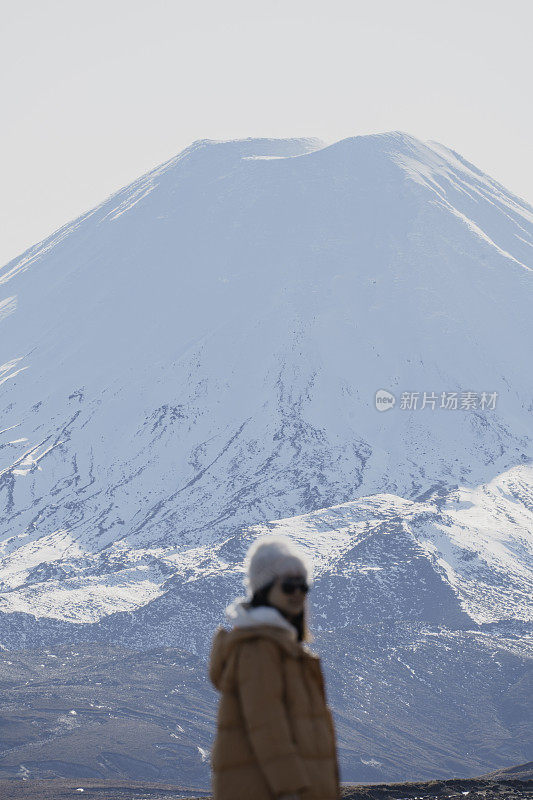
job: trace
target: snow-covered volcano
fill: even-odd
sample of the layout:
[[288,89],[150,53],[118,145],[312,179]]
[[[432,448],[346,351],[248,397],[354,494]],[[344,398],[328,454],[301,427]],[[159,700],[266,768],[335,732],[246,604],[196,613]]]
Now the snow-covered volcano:
[[[399,133],[349,138],[326,148],[315,140],[200,141],[7,265],[0,274],[1,462],[0,493],[4,512],[3,553],[8,565],[22,558],[26,569],[51,562],[82,567],[97,552],[123,557],[124,550],[209,545],[241,527],[386,492],[411,499],[435,486],[484,482],[529,457],[533,386],[527,360],[531,344],[531,209],[449,149]],[[396,394],[419,392],[418,407],[377,412],[374,397],[382,387]],[[140,602],[152,596],[151,564],[129,564]],[[7,571],[5,604],[12,611],[18,595]],[[458,408],[441,408],[442,393],[459,395]],[[482,391],[497,398],[491,407],[479,408]],[[473,407],[460,407],[467,392],[474,392]],[[124,597],[113,610],[131,604],[127,586]],[[432,401],[422,409],[424,391]]]
[[[226,601],[242,590],[241,557],[258,531],[283,529],[309,550],[318,570],[312,620],[329,667],[334,708],[347,708],[341,729],[344,762],[354,779],[385,779],[452,769],[478,771],[524,759],[525,631],[531,613],[532,441],[533,382],[531,378],[533,209],[449,148],[395,132],[347,139],[328,146],[315,139],[199,141],[0,269],[0,647],[51,646],[73,641],[113,642],[142,649],[169,644],[203,656]],[[469,674],[458,709],[487,710],[464,731],[451,711],[459,679]],[[380,729],[381,745],[367,752],[368,731]],[[413,749],[403,726],[415,726],[420,749]],[[386,411],[378,410],[375,394],[396,400]],[[512,713],[500,708],[504,690],[513,698]],[[478,664],[486,677],[471,693]],[[427,722],[436,708],[442,716],[437,725]],[[492,735],[493,726],[506,732],[499,743]],[[364,716],[380,707],[379,721]],[[404,705],[417,711],[408,722]]]
[[[327,147],[316,140],[199,141],[10,263],[0,271],[0,497],[3,511],[2,556],[9,559],[23,545],[27,564],[81,559],[141,547],[198,546],[216,542],[244,526],[299,514],[377,493],[393,493],[409,500],[439,485],[479,484],[530,458],[533,387],[529,365],[532,336],[531,293],[532,209],[450,149],[397,132],[345,139]],[[396,406],[383,414],[376,410],[375,393],[382,388],[396,395]],[[420,392],[417,408],[402,408],[401,396]],[[441,407],[443,393],[457,393],[458,408]],[[483,391],[490,405],[480,408]]]

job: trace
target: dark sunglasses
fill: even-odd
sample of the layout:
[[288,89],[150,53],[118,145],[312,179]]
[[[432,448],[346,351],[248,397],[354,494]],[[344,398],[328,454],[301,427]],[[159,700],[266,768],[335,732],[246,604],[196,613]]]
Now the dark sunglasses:
[[309,590],[309,585],[304,581],[300,580],[294,581],[289,580],[285,580],[280,583],[280,586],[283,592],[290,595],[294,593],[296,589],[300,589],[305,595]]

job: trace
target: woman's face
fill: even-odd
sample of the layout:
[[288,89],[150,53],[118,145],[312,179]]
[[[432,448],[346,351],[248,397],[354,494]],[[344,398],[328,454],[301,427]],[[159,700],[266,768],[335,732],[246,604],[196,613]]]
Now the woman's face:
[[284,613],[290,616],[296,616],[301,613],[304,607],[306,594],[298,587],[292,594],[285,593],[281,587],[282,583],[286,580],[293,582],[304,581],[304,578],[299,574],[291,573],[287,573],[282,576],[277,578],[270,590],[267,596],[268,601]]

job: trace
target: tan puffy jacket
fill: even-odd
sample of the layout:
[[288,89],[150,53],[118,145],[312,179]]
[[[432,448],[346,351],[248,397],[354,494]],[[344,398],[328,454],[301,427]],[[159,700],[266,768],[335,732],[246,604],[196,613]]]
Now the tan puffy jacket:
[[213,800],[272,800],[284,794],[300,792],[301,800],[339,800],[340,792],[335,730],[332,715],[326,700],[324,681],[319,656],[297,640],[294,626],[262,623],[228,630],[219,626],[214,634],[209,663],[209,678],[221,694],[217,715],[217,731],[211,754]]

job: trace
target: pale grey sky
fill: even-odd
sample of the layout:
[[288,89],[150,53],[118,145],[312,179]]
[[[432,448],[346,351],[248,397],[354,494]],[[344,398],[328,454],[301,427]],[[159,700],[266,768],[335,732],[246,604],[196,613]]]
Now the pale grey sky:
[[106,197],[200,138],[223,139],[253,137],[317,136],[329,142],[350,136],[401,129],[424,140],[435,139],[454,149],[530,203],[533,199],[533,110],[531,100],[533,2],[526,0],[269,0],[0,0],[1,149],[2,167],[0,266]]

